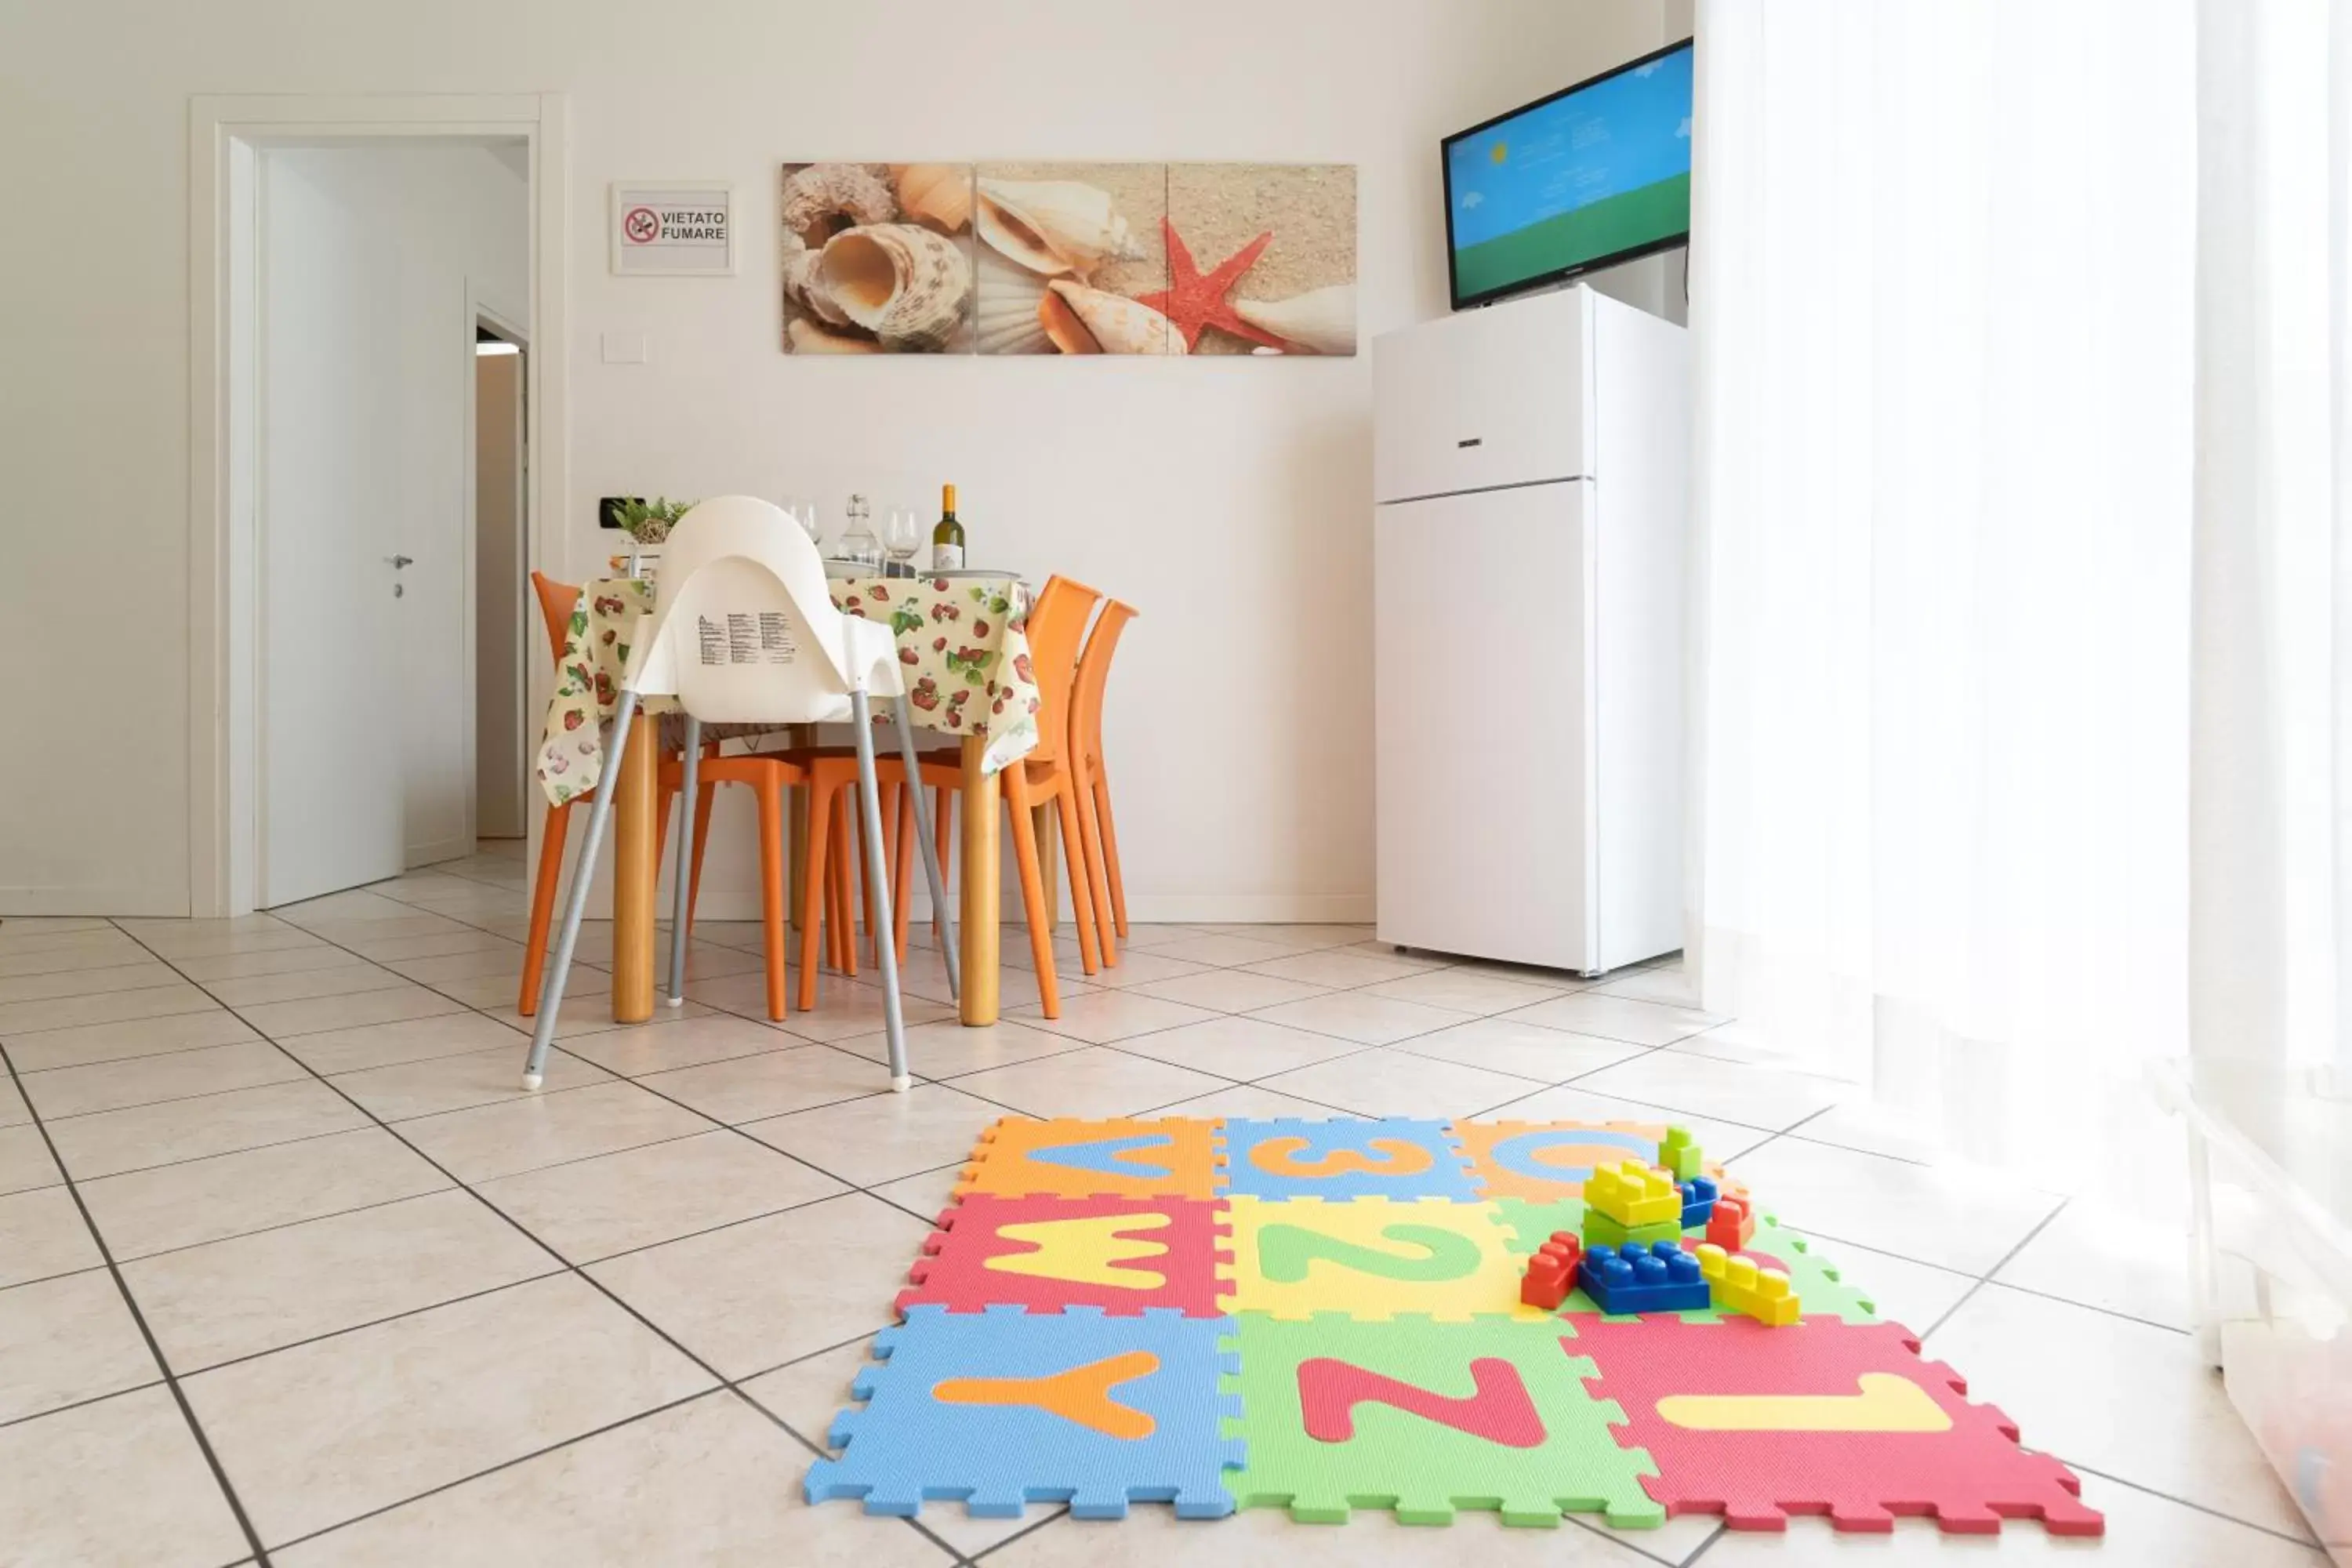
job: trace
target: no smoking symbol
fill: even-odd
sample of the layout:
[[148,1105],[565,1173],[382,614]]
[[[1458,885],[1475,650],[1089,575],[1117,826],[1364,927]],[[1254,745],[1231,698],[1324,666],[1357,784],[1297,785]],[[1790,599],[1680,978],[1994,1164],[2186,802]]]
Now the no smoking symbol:
[[661,231],[661,221],[657,213],[649,207],[638,206],[628,211],[624,217],[624,232],[626,238],[633,244],[648,244],[659,238]]

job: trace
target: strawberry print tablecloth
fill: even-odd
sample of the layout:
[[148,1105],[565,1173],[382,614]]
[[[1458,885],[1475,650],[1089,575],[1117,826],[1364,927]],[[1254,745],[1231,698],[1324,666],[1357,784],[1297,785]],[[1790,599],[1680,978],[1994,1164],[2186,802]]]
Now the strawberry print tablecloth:
[[[840,579],[829,584],[835,606],[849,614],[889,623],[897,638],[915,726],[955,735],[986,737],[985,767],[993,773],[1036,746],[1038,698],[1025,633],[1029,592],[1018,578]],[[551,802],[558,804],[591,793],[602,773],[604,740],[638,617],[652,608],[655,585],[647,579],[612,579],[589,583],[571,620],[535,772]],[[706,726],[712,738],[761,732],[761,726]],[[654,699],[645,705],[649,713],[677,715],[668,699]],[[665,741],[676,745],[678,736],[666,720]]]

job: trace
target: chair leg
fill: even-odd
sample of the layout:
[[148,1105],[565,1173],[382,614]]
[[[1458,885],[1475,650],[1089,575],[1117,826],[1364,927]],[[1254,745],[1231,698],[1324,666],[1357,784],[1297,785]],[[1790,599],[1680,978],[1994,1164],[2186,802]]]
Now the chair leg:
[[1038,980],[1043,1015],[1049,1019],[1059,1017],[1058,994],[1055,976],[1052,931],[1048,924],[1042,870],[1031,812],[1033,805],[1026,790],[1013,781],[1014,769],[1008,768],[1004,795],[1010,816],[1026,922]]
[[856,739],[860,778],[861,823],[874,852],[865,858],[869,926],[876,933],[877,964],[881,973],[892,1089],[904,1092],[909,1086],[903,1015],[894,943],[887,934],[892,923],[880,850],[882,833],[872,728],[866,693],[854,688],[850,694]]
[[695,812],[686,923],[689,937],[698,901],[698,894],[709,837],[709,825],[717,791],[717,785],[706,784],[699,786]]
[[901,757],[917,816],[916,835],[926,854],[925,869],[928,886],[934,908],[934,923],[944,959],[950,996],[960,1001],[960,952],[958,949],[952,912],[947,898],[943,867],[948,852],[950,813],[945,808],[950,793],[943,787],[936,791],[933,820],[924,821],[919,762],[905,700],[902,696],[896,704],[896,719]]
[[836,791],[833,798],[833,847],[828,858],[831,875],[834,922],[836,930],[834,943],[835,969],[854,978],[858,972],[852,886],[856,844],[851,833],[846,791]]
[[1109,789],[1106,771],[1097,766],[1092,770],[1094,795],[1108,880],[1117,934],[1124,940],[1129,933],[1129,925]]
[[701,756],[699,721],[690,715],[687,717],[681,757],[681,786],[677,793],[681,844],[673,868],[672,931],[667,1005],[673,1007],[683,1006],[688,956],[689,912],[692,883],[689,868],[700,851],[693,811],[699,799],[698,765]]
[[[943,867],[950,861],[955,812],[951,811],[952,793],[941,785],[931,793],[932,833],[935,863]],[[933,921],[935,934],[944,947],[952,945],[947,934],[948,906],[943,900],[935,900]]]
[[1097,935],[1105,963],[1115,967],[1118,962],[1113,906],[1108,886],[1099,825],[1095,809],[1091,783],[1082,779],[1074,785],[1073,792],[1082,836],[1081,851],[1088,881]]
[[548,806],[534,889],[518,1007],[520,1015],[529,1017],[536,1013],[549,932],[562,873],[563,857],[572,802]]
[[1055,802],[1072,901],[1072,918],[1076,928],[1085,973],[1091,975],[1098,972],[1104,961],[1104,947],[1098,943],[1090,893],[1086,876],[1081,830],[1076,805],[1074,781],[1067,781],[1056,791]]
[[877,883],[868,872],[887,864],[877,831],[871,834],[867,831],[865,813],[861,806],[857,813],[853,837],[857,847],[858,879],[864,934],[867,952],[878,965],[878,951],[883,923],[880,919],[873,894]]
[[892,942],[901,965],[905,964],[908,945],[911,873],[914,856],[912,842],[915,832],[915,803],[921,794],[919,785],[894,785],[886,791],[895,822],[890,837]]
[[829,934],[834,922],[820,916],[828,902],[833,879],[826,871],[829,831],[832,816],[829,801],[811,787],[805,844],[806,863],[803,872],[802,921],[802,963],[798,1006],[803,1013],[815,1009],[820,962],[820,928]]
[[787,1017],[786,937],[784,866],[784,837],[782,786],[772,783],[758,790],[760,870],[769,1017],[780,1023]]
[[635,692],[624,687],[616,705],[611,752],[595,794],[572,880],[552,964],[541,996],[536,1026],[526,1060],[522,1087],[534,1091],[542,1084],[545,1058],[560,1013],[561,999],[568,978],[595,861],[626,753],[638,700]]

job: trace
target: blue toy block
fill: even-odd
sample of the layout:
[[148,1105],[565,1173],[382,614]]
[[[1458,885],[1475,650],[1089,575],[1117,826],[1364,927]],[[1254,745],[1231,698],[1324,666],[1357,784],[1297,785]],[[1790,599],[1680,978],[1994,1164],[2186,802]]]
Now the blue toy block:
[[1684,1205],[1680,1224],[1685,1228],[1705,1226],[1709,1220],[1719,1192],[1717,1183],[1704,1177],[1696,1177],[1678,1184]]
[[1589,1247],[1579,1268],[1578,1282],[1602,1314],[1616,1315],[1704,1310],[1710,1305],[1709,1289],[1696,1258],[1673,1242],[1659,1241],[1645,1248],[1632,1243],[1616,1248]]
[[1407,1119],[1228,1119],[1221,1130],[1228,1194],[1270,1200],[1387,1198],[1397,1200],[1439,1199],[1467,1204],[1479,1199],[1465,1160],[1441,1121]]
[[1107,1317],[1099,1308],[1074,1307],[1055,1315],[992,1306],[982,1313],[950,1313],[940,1305],[909,1307],[905,1324],[877,1335],[877,1357],[855,1378],[852,1395],[867,1403],[837,1415],[827,1438],[841,1457],[813,1463],[804,1484],[808,1501],[862,1498],[866,1513],[914,1517],[925,1500],[963,1500],[972,1518],[1019,1518],[1028,1502],[1068,1503],[1074,1518],[1124,1518],[1130,1501],[1171,1502],[1180,1518],[1218,1518],[1234,1510],[1224,1475],[1243,1464],[1244,1443],[1223,1436],[1226,1422],[1241,1416],[1239,1395],[1220,1392],[1219,1375],[1238,1373],[1233,1321],[1150,1309],[1139,1316]]

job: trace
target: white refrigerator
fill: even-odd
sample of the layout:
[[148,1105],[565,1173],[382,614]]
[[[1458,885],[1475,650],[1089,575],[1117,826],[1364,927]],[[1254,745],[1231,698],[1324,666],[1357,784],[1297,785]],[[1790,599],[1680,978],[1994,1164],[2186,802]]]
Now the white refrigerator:
[[1682,328],[1580,286],[1448,317],[1374,340],[1377,931],[1384,943],[1596,974],[1682,947],[1685,565],[1691,459],[1687,339]]

